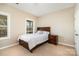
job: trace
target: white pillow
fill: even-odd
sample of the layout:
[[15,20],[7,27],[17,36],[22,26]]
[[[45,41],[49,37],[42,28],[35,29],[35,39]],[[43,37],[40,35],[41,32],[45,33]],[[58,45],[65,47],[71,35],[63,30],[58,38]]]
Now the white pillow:
[[37,31],[37,34],[43,34],[43,31]]
[[45,34],[49,34],[49,32],[45,31],[42,32]]

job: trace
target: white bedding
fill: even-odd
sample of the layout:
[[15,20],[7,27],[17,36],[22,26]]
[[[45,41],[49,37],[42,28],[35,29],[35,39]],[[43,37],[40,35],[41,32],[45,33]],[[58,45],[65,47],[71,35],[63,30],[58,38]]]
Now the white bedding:
[[33,34],[24,34],[19,36],[18,39],[20,39],[26,42],[28,42],[29,48],[30,50],[38,44],[39,44],[48,40],[48,34],[45,33],[41,34],[35,33]]

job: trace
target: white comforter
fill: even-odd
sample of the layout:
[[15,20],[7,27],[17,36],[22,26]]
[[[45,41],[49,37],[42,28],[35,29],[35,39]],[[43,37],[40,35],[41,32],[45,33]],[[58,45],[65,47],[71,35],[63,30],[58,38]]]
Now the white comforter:
[[18,39],[20,39],[26,42],[28,42],[29,48],[30,50],[38,44],[39,44],[48,40],[48,34],[39,34],[36,33],[32,34],[24,34],[19,36]]

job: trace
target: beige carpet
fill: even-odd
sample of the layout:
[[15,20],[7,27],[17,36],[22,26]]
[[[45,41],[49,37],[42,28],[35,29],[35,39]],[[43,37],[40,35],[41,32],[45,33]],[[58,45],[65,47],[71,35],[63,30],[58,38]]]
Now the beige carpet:
[[33,53],[31,53],[26,49],[19,45],[18,45],[8,48],[1,50],[0,51],[0,56],[74,56],[75,54],[75,49],[73,48],[61,45],[57,45],[57,46],[52,44],[46,43],[42,45],[33,51]]

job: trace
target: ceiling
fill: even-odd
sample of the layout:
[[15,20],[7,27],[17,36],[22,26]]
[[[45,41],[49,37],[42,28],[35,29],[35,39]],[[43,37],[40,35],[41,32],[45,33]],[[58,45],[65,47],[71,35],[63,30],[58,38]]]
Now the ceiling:
[[39,17],[49,13],[53,12],[64,9],[64,8],[68,8],[74,6],[74,4],[70,3],[18,3],[20,4],[16,3],[18,4],[14,3],[10,3],[7,5],[10,5],[22,10],[32,14],[33,15]]

